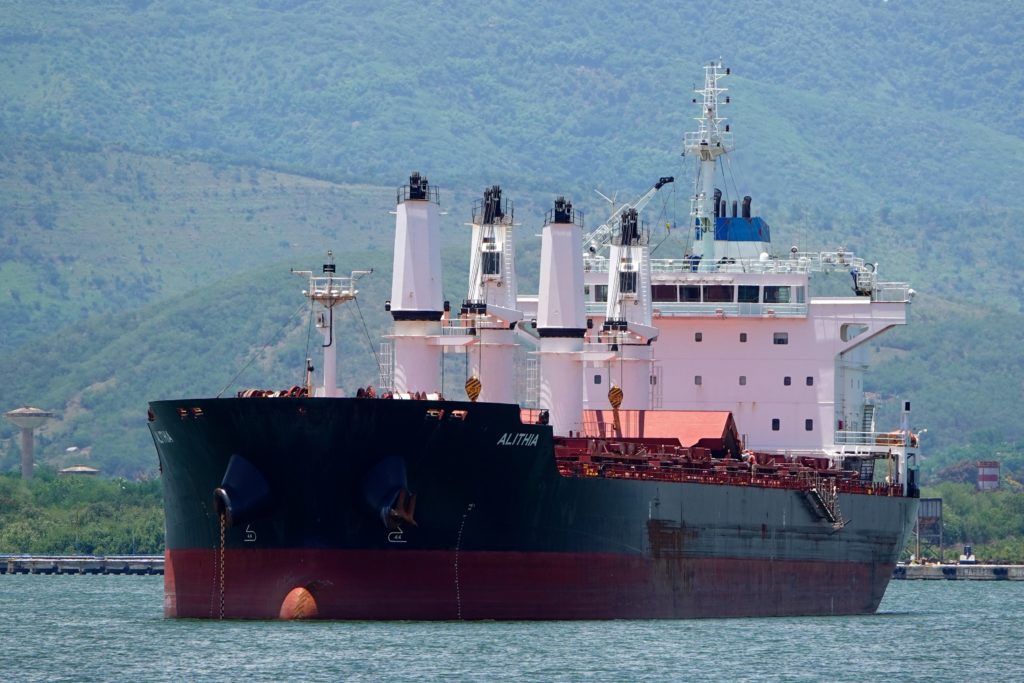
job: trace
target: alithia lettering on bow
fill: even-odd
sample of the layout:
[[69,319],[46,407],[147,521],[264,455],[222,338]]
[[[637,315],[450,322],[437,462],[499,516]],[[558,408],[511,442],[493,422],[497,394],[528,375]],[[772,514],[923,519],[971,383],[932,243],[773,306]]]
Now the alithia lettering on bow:
[[539,435],[530,433],[510,433],[506,432],[498,440],[497,445],[510,446],[520,446],[533,447],[537,445],[539,440]]

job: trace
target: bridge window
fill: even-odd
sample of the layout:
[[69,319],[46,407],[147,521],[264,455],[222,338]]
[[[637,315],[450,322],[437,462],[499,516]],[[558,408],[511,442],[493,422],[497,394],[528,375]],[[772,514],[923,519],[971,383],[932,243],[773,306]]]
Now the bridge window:
[[684,285],[680,287],[679,295],[680,294],[679,300],[683,302],[701,302],[701,290],[700,286],[692,285]]
[[775,418],[773,419],[772,420],[772,431],[779,431],[780,429],[780,420],[779,418]]
[[703,291],[704,301],[710,303],[732,303],[734,295],[734,287],[731,285],[703,285]]
[[788,345],[788,332],[775,332],[773,336],[773,344],[778,345]]
[[788,286],[765,286],[763,289],[764,303],[790,303],[791,288]]
[[595,285],[595,302],[607,302],[608,296],[608,285]]
[[675,285],[659,285],[657,284],[652,286],[652,300],[655,302],[676,302],[678,299],[678,287]]
[[806,302],[806,291],[804,286],[798,286],[794,287],[795,293],[795,302],[801,304]]
[[759,303],[759,287],[755,285],[738,285],[738,303]]

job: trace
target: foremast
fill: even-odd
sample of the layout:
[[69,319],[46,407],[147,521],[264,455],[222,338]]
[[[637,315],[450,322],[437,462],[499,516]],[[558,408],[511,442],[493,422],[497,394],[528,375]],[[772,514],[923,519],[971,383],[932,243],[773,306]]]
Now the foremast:
[[317,327],[323,337],[323,382],[314,392],[312,386],[312,364],[307,362],[306,390],[309,394],[324,397],[336,397],[341,395],[337,383],[337,348],[335,331],[334,312],[335,306],[355,300],[358,292],[354,284],[360,277],[372,273],[372,269],[352,271],[349,276],[337,276],[332,250],[327,251],[328,262],[323,264],[321,276],[309,271],[291,271],[296,275],[308,277],[309,281],[308,289],[303,290],[303,295],[322,309],[317,316]]
[[695,230],[694,255],[700,256],[704,263],[713,263],[716,258],[715,249],[715,226],[718,213],[718,201],[715,195],[716,167],[718,158],[734,149],[732,133],[719,112],[719,104],[729,103],[729,97],[723,95],[727,90],[719,85],[719,80],[732,72],[723,66],[720,61],[704,65],[705,75],[703,88],[695,90],[694,103],[701,102],[701,115],[697,117],[698,131],[684,134],[684,153],[696,157],[699,162],[691,208],[692,224]]

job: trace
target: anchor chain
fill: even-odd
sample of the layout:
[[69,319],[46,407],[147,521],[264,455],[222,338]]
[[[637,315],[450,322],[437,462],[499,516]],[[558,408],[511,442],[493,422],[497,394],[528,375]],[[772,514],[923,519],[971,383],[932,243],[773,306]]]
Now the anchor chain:
[[219,560],[218,564],[219,576],[219,619],[224,620],[225,584],[225,541],[226,515],[222,512],[219,516],[220,520],[219,525]]
[[457,619],[462,621],[462,608],[461,591],[459,569],[459,554],[461,547],[463,532],[467,518],[471,512],[475,507],[475,503],[469,503],[462,517],[457,536],[454,557],[454,572],[456,596]]

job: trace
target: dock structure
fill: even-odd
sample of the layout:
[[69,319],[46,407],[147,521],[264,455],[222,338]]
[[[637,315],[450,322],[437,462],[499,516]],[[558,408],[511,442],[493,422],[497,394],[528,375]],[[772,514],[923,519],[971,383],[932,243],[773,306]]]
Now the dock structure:
[[900,580],[961,580],[994,581],[1008,580],[1013,581],[1024,581],[1024,565],[955,564],[941,564],[937,565],[900,565],[894,569],[892,578]]
[[159,575],[164,574],[164,557],[160,555],[96,556],[54,556],[6,555],[0,554],[0,574],[50,574]]

